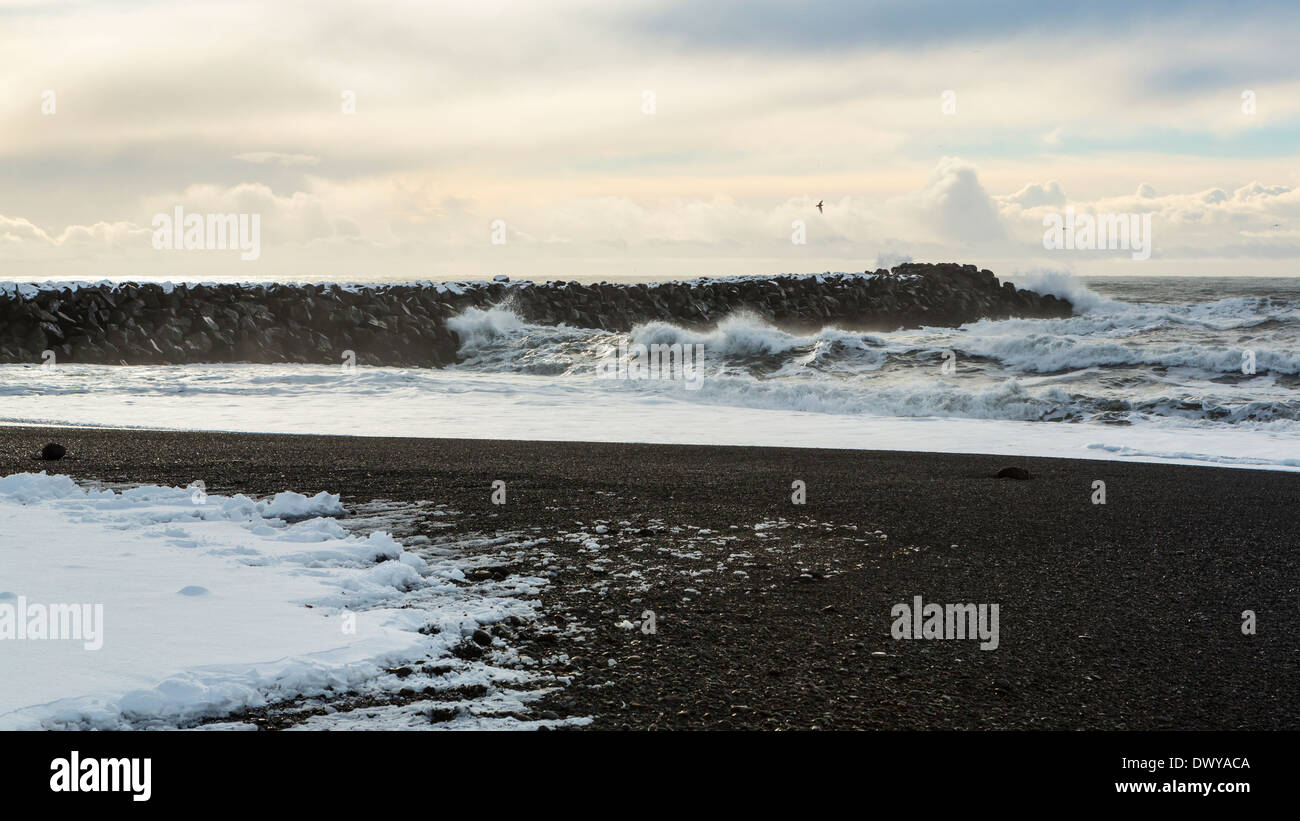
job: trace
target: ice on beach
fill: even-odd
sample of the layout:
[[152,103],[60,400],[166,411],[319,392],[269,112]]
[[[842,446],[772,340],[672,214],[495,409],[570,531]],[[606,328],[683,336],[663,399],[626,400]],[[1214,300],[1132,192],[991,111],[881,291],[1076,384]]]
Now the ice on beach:
[[261,514],[267,518],[279,518],[288,520],[341,515],[346,512],[340,501],[340,496],[323,491],[310,498],[300,493],[285,491],[277,494],[270,500],[259,505]]
[[[195,498],[187,488],[148,486],[121,491],[80,487],[67,476],[27,473],[0,477],[0,697],[0,729],[169,727],[291,698],[351,690],[378,692],[405,686],[384,669],[423,658],[446,658],[465,635],[510,616],[532,617],[533,602],[463,586],[464,573],[453,556],[424,559],[408,551],[387,533],[354,536],[329,517],[290,522],[286,518],[341,510],[337,495],[284,493],[261,503],[242,495]],[[19,606],[49,611],[71,604],[102,607],[99,650],[82,640],[7,637],[5,610],[14,626]],[[474,682],[487,682],[485,666]],[[96,629],[93,617],[80,623]]]

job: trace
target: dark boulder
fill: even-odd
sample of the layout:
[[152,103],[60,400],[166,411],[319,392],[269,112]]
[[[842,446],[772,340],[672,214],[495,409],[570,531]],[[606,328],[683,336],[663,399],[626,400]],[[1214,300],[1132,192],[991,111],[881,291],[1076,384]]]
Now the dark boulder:
[[66,448],[60,444],[54,443],[48,443],[42,449],[40,459],[50,461],[62,459],[66,454]]

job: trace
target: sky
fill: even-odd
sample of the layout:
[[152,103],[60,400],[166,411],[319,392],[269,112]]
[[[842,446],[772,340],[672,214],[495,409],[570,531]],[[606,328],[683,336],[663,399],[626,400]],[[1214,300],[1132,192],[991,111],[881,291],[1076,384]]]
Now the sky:
[[[0,276],[8,278],[332,279],[635,278],[870,269],[902,260],[970,262],[1003,273],[1053,269],[1087,275],[1300,275],[1300,68],[1295,42],[1300,4],[1161,2],[816,2],[625,0],[425,2],[120,2],[0,0]],[[1150,219],[1149,255],[1120,248],[1047,247],[1044,236],[1065,213]],[[225,213],[258,217],[256,254],[219,248],[204,219]],[[178,208],[202,223],[191,249],[166,248],[159,237]]]

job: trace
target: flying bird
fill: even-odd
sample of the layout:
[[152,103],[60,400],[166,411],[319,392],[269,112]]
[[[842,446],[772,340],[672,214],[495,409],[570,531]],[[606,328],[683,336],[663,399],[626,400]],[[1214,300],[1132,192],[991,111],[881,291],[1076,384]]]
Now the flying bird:
[[818,208],[819,212],[820,213],[824,213],[823,209],[824,201],[819,201],[816,206]]

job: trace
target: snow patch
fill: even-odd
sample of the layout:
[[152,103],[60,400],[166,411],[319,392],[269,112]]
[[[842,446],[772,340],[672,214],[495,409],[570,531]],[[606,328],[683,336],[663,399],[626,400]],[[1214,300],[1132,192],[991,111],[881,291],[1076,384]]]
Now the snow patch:
[[481,682],[498,695],[490,659],[470,664],[451,657],[462,636],[507,618],[533,619],[537,602],[521,598],[516,590],[536,592],[545,580],[528,578],[514,588],[467,585],[456,550],[430,551],[429,559],[409,552],[389,534],[351,535],[332,518],[287,519],[341,512],[337,494],[280,493],[268,502],[209,494],[197,504],[187,488],[144,486],[122,491],[80,487],[67,476],[25,472],[0,478],[0,562],[4,587],[0,605],[13,611],[19,603],[102,605],[102,648],[88,651],[81,641],[9,638],[0,629],[0,729],[120,729],[191,726],[197,721],[297,699],[352,691],[381,696],[407,685],[387,671],[395,665],[437,659],[465,668],[465,680]]

